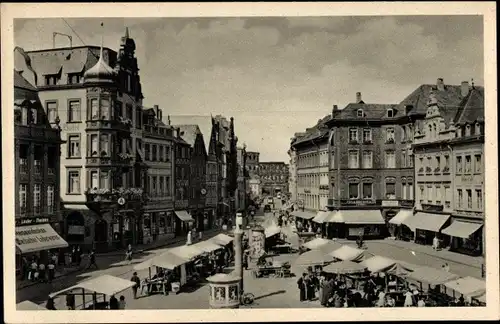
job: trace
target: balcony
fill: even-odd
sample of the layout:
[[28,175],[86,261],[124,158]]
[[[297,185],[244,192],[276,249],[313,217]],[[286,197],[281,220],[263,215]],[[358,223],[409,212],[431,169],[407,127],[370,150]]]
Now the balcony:
[[355,145],[359,144],[358,140],[352,139],[350,141],[349,139],[349,144],[354,145]]
[[106,154],[101,154],[101,156],[87,157],[86,160],[86,166],[109,166],[113,165],[126,166],[130,166],[131,162],[134,160],[134,156],[130,154],[126,153],[120,153],[113,156],[109,156]]
[[319,188],[319,190],[328,191],[329,189],[329,185],[320,185]]
[[430,167],[426,167],[425,172],[427,175],[431,175],[432,173],[432,168]]
[[446,165],[443,169],[442,173],[445,174],[450,174],[450,168],[447,166]]
[[132,121],[130,119],[121,117],[117,120],[86,120],[86,130],[100,130],[104,129],[111,130],[116,130],[124,132],[130,134],[132,125]]
[[30,125],[16,125],[16,137],[23,138],[28,138],[33,139],[31,138],[42,139],[52,141],[60,141],[60,134],[59,130],[45,127],[46,126]]
[[420,168],[419,168],[417,172],[419,172],[417,173],[423,175],[424,173],[424,168],[422,167]]
[[441,173],[441,171],[439,167],[438,167],[434,169],[434,174],[436,175]]

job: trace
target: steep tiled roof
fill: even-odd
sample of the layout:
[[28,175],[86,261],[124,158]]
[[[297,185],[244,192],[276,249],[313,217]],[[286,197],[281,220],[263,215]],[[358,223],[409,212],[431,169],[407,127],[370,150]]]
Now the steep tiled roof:
[[[393,104],[377,104],[355,103],[350,103],[343,109],[339,112],[335,118],[339,120],[356,119],[382,119],[386,117],[388,109],[393,109],[395,113],[393,117],[398,117],[404,114],[404,110],[399,110],[397,105]],[[358,117],[357,114],[359,109],[363,109],[364,117]]]
[[197,125],[173,125],[174,126],[172,127],[179,128],[181,132],[181,136],[191,147],[195,147],[194,146],[198,133],[202,133]]
[[457,123],[459,124],[479,122],[484,122],[484,87],[473,87],[470,91],[468,96],[465,98],[463,107],[461,105],[461,113],[458,117]]
[[300,137],[296,137],[296,140],[291,144],[295,145],[316,139],[318,139],[328,134],[329,130],[327,126],[326,127],[326,122],[330,120],[331,119],[331,115],[327,115],[318,121],[316,125],[311,128],[307,129],[305,133],[301,136]]
[[211,137],[212,129],[212,121],[210,116],[194,115],[169,115],[168,118],[170,118],[170,123],[173,125],[194,125],[198,126],[202,134],[205,145],[205,149],[208,153],[209,147]]
[[14,70],[14,87],[19,88],[25,89],[27,90],[36,92],[37,90],[37,88],[30,83],[18,72]]
[[430,93],[433,91],[437,100],[439,107],[449,106],[459,106],[463,98],[461,95],[461,86],[453,85],[445,85],[444,91],[438,91],[436,85],[430,84],[423,84],[416,89],[399,104],[400,109],[404,111],[404,107],[408,105],[412,105],[413,107],[411,113],[420,113],[425,114],[427,110],[427,106]]

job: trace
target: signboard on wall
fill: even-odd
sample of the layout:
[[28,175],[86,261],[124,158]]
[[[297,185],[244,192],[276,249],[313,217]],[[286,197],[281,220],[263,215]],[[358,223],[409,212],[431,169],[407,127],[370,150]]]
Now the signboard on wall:
[[37,217],[33,218],[28,218],[16,219],[15,224],[17,226],[27,225],[40,224],[49,223],[49,218],[45,217]]
[[84,235],[85,233],[85,228],[84,226],[70,225],[68,227],[68,234],[71,235]]

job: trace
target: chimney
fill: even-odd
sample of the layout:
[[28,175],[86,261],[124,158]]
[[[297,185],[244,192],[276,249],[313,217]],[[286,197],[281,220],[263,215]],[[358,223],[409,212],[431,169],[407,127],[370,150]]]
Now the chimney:
[[356,103],[361,103],[362,101],[362,99],[361,92],[357,92],[356,95]]
[[462,97],[466,97],[468,95],[469,91],[469,85],[468,81],[463,81],[461,84],[461,93]]
[[171,122],[170,115],[168,115],[167,118],[168,125],[171,125]]
[[333,105],[332,112],[332,118],[338,110],[338,106],[337,105]]
[[159,118],[159,107],[158,105],[154,105],[153,108],[154,108],[154,112],[157,118]]
[[440,91],[444,91],[444,82],[443,78],[438,78],[437,81],[437,90]]

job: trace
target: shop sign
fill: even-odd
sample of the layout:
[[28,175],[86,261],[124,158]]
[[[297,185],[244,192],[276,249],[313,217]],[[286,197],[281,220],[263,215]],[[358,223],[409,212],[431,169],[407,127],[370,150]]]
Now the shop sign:
[[382,206],[385,207],[398,207],[399,205],[399,201],[397,200],[383,200],[382,202]]
[[49,223],[49,218],[45,217],[37,217],[33,218],[30,218],[16,219],[15,224],[17,226],[27,225],[40,224]]
[[462,175],[461,180],[462,182],[466,182],[468,183],[473,182],[474,177],[472,176],[474,175]]

